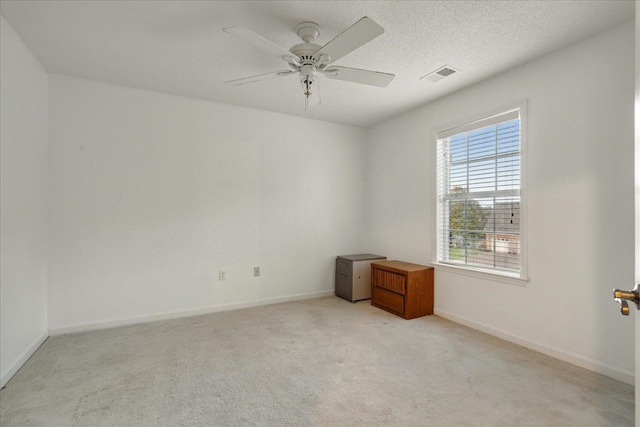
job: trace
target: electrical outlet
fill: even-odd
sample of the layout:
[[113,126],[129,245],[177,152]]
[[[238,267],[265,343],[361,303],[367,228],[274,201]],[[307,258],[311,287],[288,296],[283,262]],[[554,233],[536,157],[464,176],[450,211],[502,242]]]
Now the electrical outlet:
[[260,267],[254,267],[254,277],[256,277],[260,276]]
[[219,280],[221,281],[226,279],[226,272],[222,270],[220,270],[219,273]]

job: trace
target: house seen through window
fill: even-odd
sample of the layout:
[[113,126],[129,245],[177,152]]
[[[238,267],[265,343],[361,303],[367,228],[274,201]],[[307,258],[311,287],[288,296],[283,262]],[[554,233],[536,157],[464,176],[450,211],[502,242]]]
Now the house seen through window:
[[438,262],[472,269],[489,270],[507,275],[520,276],[522,248],[521,205],[521,109],[517,108],[509,111],[463,124],[437,133],[438,184],[437,217],[437,246]]

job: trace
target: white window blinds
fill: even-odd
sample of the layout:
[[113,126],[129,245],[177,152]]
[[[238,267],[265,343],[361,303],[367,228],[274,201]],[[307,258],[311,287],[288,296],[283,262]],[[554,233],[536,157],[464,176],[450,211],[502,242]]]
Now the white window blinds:
[[494,116],[488,117],[439,132],[437,136],[438,201],[437,228],[438,262],[517,275],[521,269],[521,211],[520,207],[521,171],[521,126],[520,109],[514,109]]

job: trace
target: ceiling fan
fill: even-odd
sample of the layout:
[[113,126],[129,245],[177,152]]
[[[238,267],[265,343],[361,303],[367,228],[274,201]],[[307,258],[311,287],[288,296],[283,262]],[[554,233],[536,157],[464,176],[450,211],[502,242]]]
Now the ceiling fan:
[[288,65],[289,69],[224,82],[236,86],[257,82],[273,78],[299,74],[305,101],[305,110],[310,106],[320,104],[320,98],[318,88],[318,75],[323,75],[328,78],[380,87],[385,87],[392,81],[395,75],[386,73],[330,65],[335,61],[348,54],[382,34],[384,29],[368,17],[364,17],[322,47],[313,43],[319,35],[321,26],[312,22],[303,22],[296,26],[296,32],[303,42],[286,50],[246,28],[240,27],[225,28],[223,31],[247,42],[285,61]]

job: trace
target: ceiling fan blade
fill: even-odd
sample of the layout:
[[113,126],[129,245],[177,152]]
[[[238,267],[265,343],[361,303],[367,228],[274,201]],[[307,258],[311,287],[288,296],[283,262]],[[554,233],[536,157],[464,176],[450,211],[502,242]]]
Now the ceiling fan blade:
[[[386,73],[350,68],[333,66],[326,70],[325,77],[332,79],[339,80],[363,84],[380,87],[387,87],[396,75]],[[333,73],[334,69],[338,74]]]
[[263,37],[244,27],[232,27],[223,29],[223,31],[240,39],[252,44],[262,50],[288,62],[292,62],[287,58],[298,60],[297,56],[285,49],[277,45]]
[[262,81],[278,77],[285,76],[297,73],[296,71],[292,70],[282,71],[272,72],[255,76],[233,80],[225,82],[227,84],[238,86],[251,83]]
[[368,17],[363,17],[353,25],[315,52],[314,55],[317,59],[322,54],[328,55],[331,59],[325,64],[329,64],[339,59],[377,37],[384,33],[384,29]]

